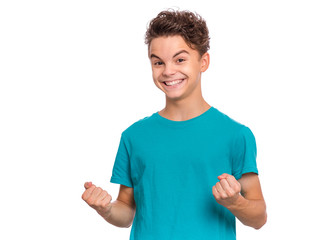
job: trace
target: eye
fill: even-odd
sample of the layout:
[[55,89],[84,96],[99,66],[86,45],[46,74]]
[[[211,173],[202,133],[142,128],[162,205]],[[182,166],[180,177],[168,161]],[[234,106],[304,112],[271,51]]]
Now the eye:
[[154,61],[154,65],[159,65],[157,66],[162,65],[163,65],[163,62],[159,61],[155,62]]
[[181,58],[180,58],[176,61],[179,63],[181,63],[185,61],[185,59]]

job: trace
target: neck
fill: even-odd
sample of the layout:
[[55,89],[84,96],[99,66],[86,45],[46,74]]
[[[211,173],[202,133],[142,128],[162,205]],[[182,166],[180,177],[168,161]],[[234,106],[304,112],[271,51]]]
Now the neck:
[[174,100],[168,99],[166,97],[166,105],[164,109],[159,112],[160,115],[168,119],[175,121],[183,121],[196,117],[200,115],[206,111],[211,107],[204,99],[201,94],[200,97],[196,98],[190,98],[178,100]]

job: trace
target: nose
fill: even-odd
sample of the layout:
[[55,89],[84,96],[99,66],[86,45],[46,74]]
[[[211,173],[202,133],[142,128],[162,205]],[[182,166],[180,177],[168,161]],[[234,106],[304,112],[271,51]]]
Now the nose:
[[176,72],[176,70],[173,64],[169,63],[167,63],[166,65],[165,63],[164,69],[162,74],[165,76],[170,76],[175,74]]

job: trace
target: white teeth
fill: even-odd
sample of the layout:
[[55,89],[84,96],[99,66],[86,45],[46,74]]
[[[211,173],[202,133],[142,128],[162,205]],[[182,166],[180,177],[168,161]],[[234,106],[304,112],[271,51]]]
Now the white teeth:
[[177,80],[173,81],[165,82],[167,85],[171,86],[179,83],[183,81],[184,80]]

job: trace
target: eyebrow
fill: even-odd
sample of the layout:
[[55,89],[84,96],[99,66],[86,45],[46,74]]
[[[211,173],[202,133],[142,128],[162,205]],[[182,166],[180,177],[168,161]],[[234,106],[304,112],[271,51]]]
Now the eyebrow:
[[[173,55],[173,59],[174,58],[180,54],[183,53],[185,53],[189,55],[189,52],[185,50],[182,50],[178,52]],[[160,57],[156,56],[158,55],[152,54],[151,54],[150,58],[156,58],[160,59]]]

